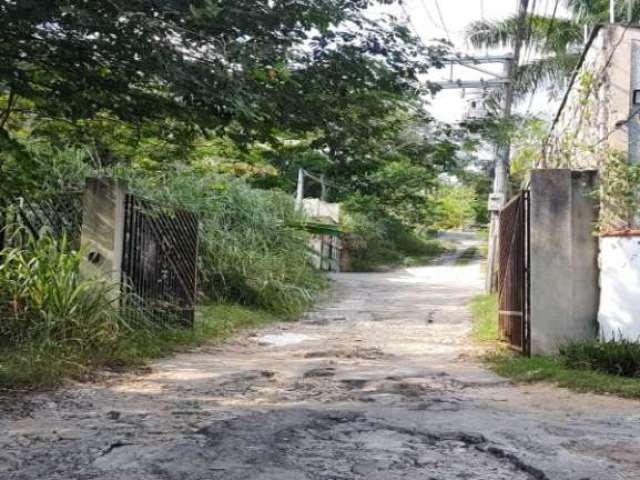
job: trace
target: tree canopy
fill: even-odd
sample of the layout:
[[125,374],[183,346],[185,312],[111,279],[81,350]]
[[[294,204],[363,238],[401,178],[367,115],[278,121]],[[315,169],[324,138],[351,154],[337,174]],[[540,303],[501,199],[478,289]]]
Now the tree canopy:
[[374,1],[368,0],[110,0],[97,2],[81,0],[2,0],[0,7],[3,28],[0,32],[0,85],[5,93],[0,125],[6,131],[15,115],[28,115],[31,129],[45,128],[50,121],[64,122],[81,132],[79,138],[97,124],[125,124],[135,127],[137,135],[153,133],[169,140],[185,140],[203,132],[227,129],[239,139],[250,141],[273,138],[275,132],[285,129],[308,130],[321,127],[335,115],[335,106],[353,105],[373,90],[403,97],[411,87],[418,87],[417,76],[439,62],[440,48],[423,48],[401,24],[368,20],[364,12]]

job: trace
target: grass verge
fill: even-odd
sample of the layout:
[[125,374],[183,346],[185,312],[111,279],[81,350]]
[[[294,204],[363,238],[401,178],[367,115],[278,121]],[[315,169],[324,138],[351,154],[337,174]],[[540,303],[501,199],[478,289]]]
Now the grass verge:
[[470,306],[473,318],[472,329],[472,337],[476,340],[482,342],[498,341],[497,312],[498,308],[497,303],[497,294],[475,296],[472,300]]
[[8,347],[0,348],[0,388],[9,389],[21,388],[34,389],[50,388],[59,385],[63,378],[71,378],[79,380],[89,379],[98,368],[122,369],[143,365],[148,360],[164,356],[174,352],[209,343],[219,343],[243,329],[260,327],[282,318],[272,313],[236,305],[222,304],[200,306],[193,329],[161,328],[140,328],[123,334],[120,340],[109,350],[89,353],[85,350],[77,351],[68,346],[62,352],[59,346],[36,343],[29,343],[19,347]]
[[586,392],[615,395],[626,398],[640,398],[640,379],[621,377],[590,370],[575,369],[566,367],[562,358],[558,357],[536,356],[528,358],[515,355],[507,351],[498,351],[486,355],[485,359],[491,370],[500,375],[515,381],[524,383],[547,382],[579,392]]
[[[525,357],[518,355],[499,345],[486,354],[483,359],[488,367],[499,375],[521,383],[547,382],[578,392],[587,392],[614,395],[625,398],[640,398],[640,379],[609,374],[595,369],[591,365],[587,368],[576,368],[576,362],[586,366],[585,357],[592,358],[597,357],[590,352],[595,349],[610,352],[622,349],[627,353],[630,349],[628,345],[616,345],[598,344],[598,348],[591,344],[573,344],[565,346],[562,350],[563,354],[558,356],[539,356]],[[472,336],[476,341],[487,342],[498,340],[497,321],[497,295],[484,295],[473,298],[470,307],[473,315]]]

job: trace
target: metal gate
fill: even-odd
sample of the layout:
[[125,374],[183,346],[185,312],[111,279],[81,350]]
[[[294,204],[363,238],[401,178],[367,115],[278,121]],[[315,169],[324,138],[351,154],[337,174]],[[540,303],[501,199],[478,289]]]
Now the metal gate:
[[529,263],[529,191],[521,191],[518,195],[509,201],[500,212],[498,288],[499,292],[499,331],[502,338],[510,343],[512,348],[528,355],[530,348],[530,301]]
[[60,241],[64,235],[72,248],[78,248],[80,244],[83,211],[82,206],[83,191],[64,191],[42,194],[35,198],[21,197],[15,198],[8,201],[0,201],[0,249],[6,246],[23,247],[27,246],[28,238],[38,238],[45,233]]
[[195,215],[188,211],[164,208],[152,202],[141,199],[128,193],[125,200],[124,245],[122,267],[123,302],[142,310],[147,317],[164,322],[177,323],[189,326],[193,324],[196,298],[197,256],[198,242],[198,221]]

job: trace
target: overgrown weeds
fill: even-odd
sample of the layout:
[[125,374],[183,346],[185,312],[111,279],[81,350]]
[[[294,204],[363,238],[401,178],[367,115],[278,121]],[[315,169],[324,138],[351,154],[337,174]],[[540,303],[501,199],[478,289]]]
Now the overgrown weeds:
[[275,320],[274,314],[237,306],[217,305],[200,308],[193,329],[176,328],[164,323],[157,323],[135,311],[123,310],[116,299],[119,287],[106,280],[87,278],[81,270],[83,252],[71,249],[65,239],[58,241],[45,236],[37,240],[33,240],[24,248],[8,248],[0,252],[0,387],[53,387],[66,377],[85,379],[98,367],[122,367],[141,364],[146,360],[170,353],[179,348],[223,339],[242,328],[257,326]]
[[117,286],[103,279],[84,278],[80,271],[83,253],[71,250],[66,239],[58,241],[46,236],[36,240],[30,240],[25,248],[8,248],[0,252],[0,289],[2,301],[1,312],[0,339],[13,344],[36,342],[42,345],[74,346],[81,349],[95,349],[117,337],[125,322],[113,300]]
[[[20,368],[12,368],[13,376],[17,376],[20,384],[23,378],[31,378],[37,383],[46,383],[47,377],[58,378],[63,371],[79,372],[84,369],[85,358],[107,354],[120,337],[122,331],[128,329],[125,317],[114,302],[116,285],[102,279],[85,278],[81,273],[82,252],[72,250],[66,239],[57,241],[46,235],[38,239],[31,239],[24,248],[7,248],[0,253],[0,348],[4,351],[11,351],[15,356],[10,362]],[[0,382],[4,370],[8,368],[5,362],[0,362]]]
[[199,286],[206,300],[238,303],[289,315],[299,314],[313,301],[314,293],[325,286],[325,278],[311,266],[305,232],[298,227],[304,223],[304,217],[295,210],[292,197],[280,192],[259,190],[248,186],[244,182],[193,170],[184,170],[175,172],[129,178],[134,188],[143,196],[193,211],[200,219]]

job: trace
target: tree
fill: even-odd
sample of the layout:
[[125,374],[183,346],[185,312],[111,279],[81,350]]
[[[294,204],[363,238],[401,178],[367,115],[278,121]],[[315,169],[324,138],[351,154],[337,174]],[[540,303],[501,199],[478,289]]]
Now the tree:
[[130,139],[159,138],[168,143],[190,144],[195,137],[223,132],[239,144],[262,140],[275,141],[282,130],[309,131],[330,123],[331,105],[342,104],[355,105],[372,90],[394,94],[418,85],[417,76],[438,63],[440,49],[423,49],[405,29],[392,21],[375,23],[367,19],[364,11],[374,3],[388,3],[392,0],[111,0],[91,3],[84,0],[1,0],[0,11],[3,28],[0,32],[0,84],[5,92],[0,102],[0,129],[10,133],[25,127],[31,135],[44,135],[56,141],[95,145],[96,153],[109,158],[115,131]]
[[477,198],[474,189],[469,186],[458,184],[444,184],[438,191],[435,197],[437,219],[435,225],[439,229],[459,229],[468,228],[475,223]]
[[[526,19],[528,30],[524,45],[536,51],[540,57],[519,66],[516,73],[514,90],[516,97],[520,99],[544,86],[560,89],[572,72],[579,58],[578,50],[583,40],[583,27],[573,19],[569,20],[529,14]],[[472,22],[467,28],[467,38],[471,44],[477,48],[488,48],[507,47],[512,45],[518,32],[518,16],[513,16],[501,21],[482,21]]]

